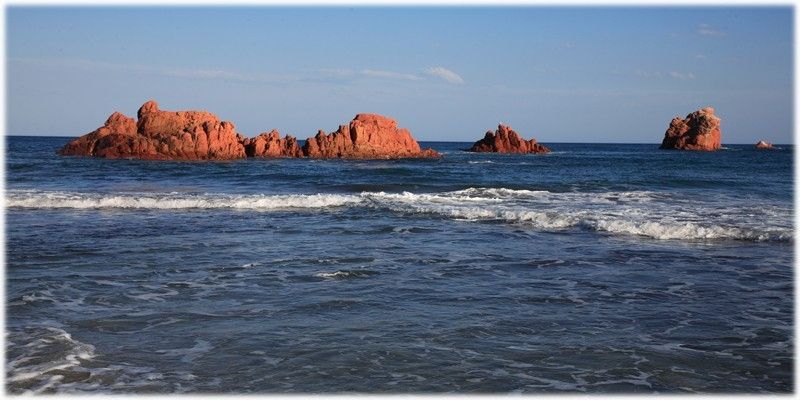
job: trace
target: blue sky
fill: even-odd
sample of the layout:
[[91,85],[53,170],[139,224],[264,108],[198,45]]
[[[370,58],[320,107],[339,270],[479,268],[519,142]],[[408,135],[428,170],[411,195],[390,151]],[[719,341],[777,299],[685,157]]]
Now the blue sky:
[[792,143],[793,105],[793,10],[789,7],[748,8],[574,7],[464,7],[460,8],[364,7],[313,8],[259,7],[154,8],[136,7],[11,7],[7,9],[7,133],[27,135],[79,136],[99,127],[114,110],[133,116],[144,101],[155,98],[167,110],[204,109],[233,122],[241,133],[248,137],[274,128],[301,138],[313,136],[319,128],[329,132],[363,111],[393,116],[419,140],[474,141],[499,123],[509,124],[525,137],[535,137],[542,142],[610,142],[659,143],[672,117],[713,105],[722,119],[723,143],[752,143],[761,138],[778,143]]

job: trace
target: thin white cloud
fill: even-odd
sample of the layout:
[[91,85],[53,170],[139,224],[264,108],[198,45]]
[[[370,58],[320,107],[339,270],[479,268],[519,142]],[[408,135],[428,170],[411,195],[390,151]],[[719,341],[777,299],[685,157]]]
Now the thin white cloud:
[[222,70],[212,69],[160,69],[160,70],[153,71],[166,76],[194,79],[208,79],[213,80],[217,79],[224,80],[247,81],[248,82],[261,80],[258,76],[245,74]]
[[106,71],[154,75],[190,79],[238,81],[243,82],[279,82],[295,79],[287,75],[249,74],[219,69],[201,69],[161,67],[133,64],[119,64],[83,59],[38,59],[16,58],[9,60],[21,64],[74,69],[89,71]]
[[697,59],[706,59],[707,57],[706,55],[702,54],[696,54],[695,57]]
[[425,73],[432,76],[442,79],[447,82],[453,84],[463,84],[464,80],[461,76],[454,72],[448,69],[438,66],[440,67],[431,67],[426,69]]
[[392,71],[380,70],[364,69],[358,72],[363,76],[373,78],[389,79],[406,80],[422,80],[423,78],[419,76],[412,74],[403,73]]
[[682,80],[691,80],[695,79],[695,75],[692,72],[686,73],[675,71],[670,71],[669,74],[671,77]]
[[311,72],[317,73],[325,75],[344,77],[350,76],[354,76],[354,71],[349,69],[335,68],[323,68],[321,69],[312,70]]
[[670,71],[663,74],[661,71],[646,71],[637,69],[633,71],[634,75],[641,78],[654,79],[660,79],[666,77],[682,80],[692,80],[697,77],[691,72]]
[[[402,81],[422,81],[426,80],[424,75],[417,73],[408,73],[395,71],[372,69],[363,69],[359,70],[336,68],[329,68],[301,71],[291,74],[254,74],[222,69],[210,68],[188,68],[166,67],[131,64],[119,64],[83,59],[45,59],[13,58],[8,61],[20,64],[48,67],[76,69],[86,71],[103,71],[163,76],[167,77],[189,79],[235,81],[239,82],[270,83],[284,84],[294,82],[348,82],[363,78]],[[425,74],[441,79],[454,84],[460,84],[464,82],[463,78],[454,72],[441,67],[432,67],[425,70]]]
[[725,36],[725,32],[719,30],[707,24],[700,24],[698,27],[697,32],[698,34],[706,36]]
[[414,81],[425,80],[421,75],[386,70],[366,69],[359,70],[336,68],[324,68],[308,71],[313,75],[318,75],[324,78],[332,78],[344,81],[348,81],[363,78],[380,79],[389,80]]

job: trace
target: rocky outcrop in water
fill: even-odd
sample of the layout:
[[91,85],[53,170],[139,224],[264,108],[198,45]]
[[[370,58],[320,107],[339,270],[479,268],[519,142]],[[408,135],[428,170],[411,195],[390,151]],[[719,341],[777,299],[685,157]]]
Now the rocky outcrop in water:
[[676,117],[672,120],[660,147],[662,149],[696,150],[703,151],[713,151],[718,150],[721,146],[721,141],[720,118],[714,114],[715,110],[711,107],[707,107],[689,114],[683,119]]
[[313,158],[382,159],[405,158],[425,158],[440,157],[439,153],[431,149],[421,149],[418,142],[413,138],[408,130],[403,128],[398,128],[396,120],[375,114],[359,114],[347,125],[342,125],[334,132],[327,134],[321,130],[312,138],[307,139],[302,149],[305,156]]
[[404,158],[425,158],[440,157],[439,153],[431,149],[422,149],[407,129],[398,128],[395,120],[375,114],[359,114],[347,125],[340,126],[338,130],[328,135],[321,131],[314,137],[308,139],[302,149],[293,136],[282,138],[277,130],[263,133],[253,138],[246,138],[237,133],[232,123],[220,120],[213,114],[203,111],[161,111],[155,101],[148,101],[137,111],[138,122],[118,112],[111,115],[103,126],[70,142],[58,151],[62,155],[87,156],[110,158],[130,158],[154,160],[226,160],[250,157],[262,157],[266,158],[289,157],[377,159]]
[[248,157],[275,158],[281,158],[292,157],[296,158],[303,157],[304,155],[295,137],[288,135],[281,140],[280,133],[276,130],[271,131],[262,133],[254,138],[248,138],[243,141],[245,152]]
[[223,160],[245,158],[245,153],[243,144],[244,138],[236,132],[233,123],[221,121],[212,113],[201,111],[161,111],[155,101],[148,101],[137,111],[138,122],[117,112],[111,115],[103,126],[92,132],[76,139],[64,146],[58,153],[65,155],[89,156],[109,158],[130,158],[154,160]]
[[495,132],[487,131],[484,138],[474,143],[468,151],[475,152],[519,153],[549,153],[550,149],[538,143],[535,139],[525,140],[509,126],[500,124]]
[[130,138],[136,136],[137,128],[135,120],[118,112],[114,112],[106,121],[103,126],[88,134],[80,137],[66,144],[63,148],[59,150],[59,154],[64,155],[72,155],[91,156],[117,158],[119,153],[116,145],[121,142],[128,142]]
[[761,140],[755,144],[755,148],[758,149],[773,149],[774,147],[771,143]]

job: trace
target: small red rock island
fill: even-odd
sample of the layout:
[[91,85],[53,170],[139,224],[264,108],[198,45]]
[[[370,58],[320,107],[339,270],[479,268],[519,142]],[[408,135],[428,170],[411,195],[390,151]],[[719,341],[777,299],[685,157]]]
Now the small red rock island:
[[510,127],[506,125],[500,124],[495,132],[487,131],[484,138],[474,143],[468,151],[475,152],[519,153],[549,153],[550,149],[540,144],[534,139],[526,141]]
[[713,151],[718,150],[721,146],[721,141],[720,118],[714,115],[715,110],[711,107],[707,107],[687,115],[685,119],[676,116],[671,122],[660,147],[662,149],[694,150],[705,151]]
[[422,149],[407,129],[397,127],[397,122],[390,118],[375,114],[359,114],[347,125],[340,125],[336,131],[326,135],[324,131],[319,131],[315,137],[307,139],[302,149],[305,156],[313,158],[344,158],[367,159],[402,158],[427,158],[440,157],[439,153],[431,149]]

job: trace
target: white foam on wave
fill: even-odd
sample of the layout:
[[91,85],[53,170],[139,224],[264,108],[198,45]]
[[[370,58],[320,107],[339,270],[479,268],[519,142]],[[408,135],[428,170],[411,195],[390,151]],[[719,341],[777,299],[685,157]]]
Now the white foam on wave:
[[81,193],[54,191],[25,191],[16,190],[6,192],[6,207],[31,208],[113,209],[224,209],[267,210],[338,207],[360,202],[359,196],[332,194],[295,195],[263,195],[259,194],[249,195],[164,193],[160,194],[146,193],[115,194]]
[[512,189],[502,188],[469,188],[461,190],[447,193],[445,195],[460,197],[492,199],[517,198],[536,198],[552,193],[548,191]]
[[503,188],[471,188],[463,190],[438,194],[390,193],[361,193],[373,206],[403,212],[432,214],[467,221],[480,221],[491,220],[525,224],[541,230],[558,230],[576,227],[613,234],[641,236],[661,240],[695,240],[732,239],[754,241],[790,241],[794,238],[791,223],[792,209],[771,206],[757,207],[717,207],[713,204],[705,205],[660,192],[642,191],[608,192],[595,193],[583,192],[556,193],[547,191],[519,190]]
[[322,278],[330,278],[334,279],[336,278],[347,277],[350,275],[349,271],[336,271],[334,272],[321,272],[314,274],[314,276]]
[[647,221],[640,221],[620,219],[598,219],[593,221],[587,221],[587,225],[596,230],[609,232],[650,237],[655,239],[672,240],[690,239],[697,240],[720,239],[735,239],[755,241],[791,241],[793,234],[789,231],[776,229],[770,230],[750,230],[732,226],[713,225],[703,226],[693,222]]
[[343,279],[365,277],[371,276],[377,274],[377,272],[368,270],[339,270],[332,272],[320,272],[313,275],[320,278],[329,279]]
[[[154,367],[135,366],[129,363],[111,364],[95,353],[95,346],[75,340],[70,333],[49,323],[45,325],[32,325],[21,328],[12,328],[7,332],[6,387],[7,392],[15,394],[68,393],[95,393],[99,390],[108,391],[122,391],[128,393],[142,387],[150,391],[156,388],[160,391],[181,392],[192,388],[197,377],[186,371],[156,372]],[[189,364],[214,348],[209,342],[197,339],[192,347],[183,349],[172,349],[160,354],[167,354],[178,357]]]
[[741,199],[727,199],[722,205],[719,198],[708,201],[667,192],[647,191],[569,192],[500,188],[468,188],[463,190],[434,193],[411,193],[363,192],[359,194],[247,194],[123,193],[110,194],[11,190],[6,193],[6,206],[14,208],[135,209],[229,209],[265,212],[288,209],[305,210],[322,210],[345,207],[364,207],[401,213],[426,214],[467,221],[498,221],[523,224],[540,230],[560,230],[570,228],[580,228],[620,235],[633,235],[666,240],[698,240],[731,239],[755,241],[793,241],[792,207],[743,203]]
[[77,341],[67,332],[62,329],[54,327],[31,327],[19,335],[27,342],[17,349],[24,349],[23,353],[7,361],[7,383],[13,387],[22,386],[27,388],[30,393],[41,393],[59,383],[63,376],[58,373],[60,371],[69,370],[78,366],[84,361],[93,359],[95,355],[93,346]]

